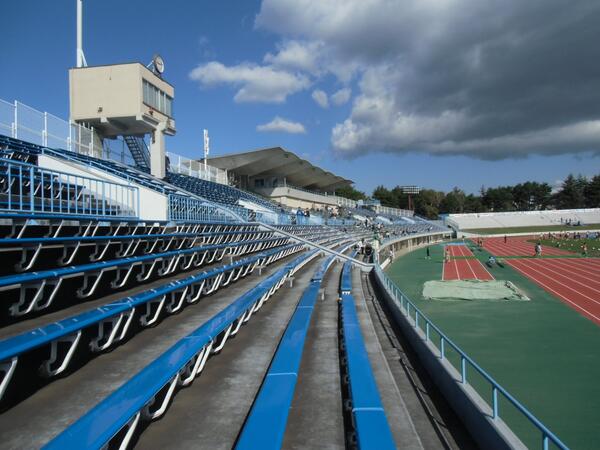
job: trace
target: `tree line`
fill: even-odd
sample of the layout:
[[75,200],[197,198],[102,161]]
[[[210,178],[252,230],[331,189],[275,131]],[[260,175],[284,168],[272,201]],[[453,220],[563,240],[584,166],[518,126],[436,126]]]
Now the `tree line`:
[[[467,194],[461,189],[457,187],[448,192],[444,192],[431,189],[422,189],[420,193],[412,196],[413,203],[416,214],[433,219],[437,218],[439,214],[518,211],[528,211],[550,209],[561,209],[594,208],[600,207],[600,174],[590,178],[570,174],[554,193],[549,183],[527,182],[512,185],[489,188],[482,187],[478,194]],[[373,192],[371,197],[380,201],[382,205],[396,208],[407,209],[409,205],[408,197],[399,186],[389,189],[380,185]],[[367,199],[366,194],[351,187],[336,190],[337,195],[356,200]]]

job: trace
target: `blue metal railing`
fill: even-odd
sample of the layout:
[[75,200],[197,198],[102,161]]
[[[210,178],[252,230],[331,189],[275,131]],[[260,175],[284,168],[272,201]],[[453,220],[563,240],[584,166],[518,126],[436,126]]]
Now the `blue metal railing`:
[[176,194],[169,194],[168,199],[168,220],[192,222],[221,222],[226,221],[237,222],[249,220],[249,210],[233,205],[227,208],[210,202],[194,198]]
[[0,158],[0,211],[87,216],[101,216],[117,218],[139,218],[139,191],[137,187],[107,181],[43,168],[31,164]]
[[[496,381],[435,325],[395,284],[383,271],[377,262],[375,268],[375,274],[387,291],[393,298],[401,313],[412,320],[413,327],[423,331],[423,326],[426,341],[435,345],[439,352],[440,359],[450,361],[446,355],[446,346],[454,350],[460,358],[460,366],[459,370],[462,384],[468,384],[468,368],[472,367],[491,387],[491,401],[486,401],[492,412],[492,417],[495,421],[500,418],[499,400],[502,395],[517,411],[537,428],[542,436],[542,450],[548,450],[550,442],[562,450],[568,450],[568,447],[523,405]],[[439,345],[434,341],[431,335],[433,330],[439,337]]]

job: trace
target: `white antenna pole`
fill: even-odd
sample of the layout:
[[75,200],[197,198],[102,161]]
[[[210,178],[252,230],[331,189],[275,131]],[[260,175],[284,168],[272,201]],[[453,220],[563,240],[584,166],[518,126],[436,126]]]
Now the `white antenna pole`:
[[77,68],[86,67],[87,64],[83,50],[83,9],[82,0],[76,0],[77,4],[77,45],[76,54]]
[[208,130],[204,129],[203,131],[204,139],[204,169],[205,175],[207,172],[207,159],[209,152],[209,141]]

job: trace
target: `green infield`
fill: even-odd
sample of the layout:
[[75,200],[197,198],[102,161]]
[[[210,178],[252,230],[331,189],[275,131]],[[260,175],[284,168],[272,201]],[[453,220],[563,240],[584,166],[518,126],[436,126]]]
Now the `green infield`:
[[587,224],[580,227],[566,226],[562,225],[540,226],[516,227],[494,228],[483,228],[459,230],[458,233],[464,232],[482,234],[500,234],[521,233],[525,233],[529,232],[534,233],[538,232],[561,231],[576,232],[580,230],[600,230],[600,224]]
[[[425,249],[420,249],[400,257],[387,271],[390,277],[411,300],[451,339],[555,433],[572,449],[597,448],[600,438],[600,364],[600,327],[578,313],[508,266],[489,269],[495,278],[512,282],[531,301],[441,301],[424,299],[422,295],[424,282],[441,279],[443,252],[441,245],[431,246],[431,260],[425,259]],[[540,448],[541,440],[539,432],[506,401],[500,400],[500,415],[529,448]],[[490,387],[472,369],[468,375],[469,381],[483,398],[490,402]],[[483,263],[490,255],[484,250],[476,250],[475,255]],[[456,358],[449,353],[449,359]]]

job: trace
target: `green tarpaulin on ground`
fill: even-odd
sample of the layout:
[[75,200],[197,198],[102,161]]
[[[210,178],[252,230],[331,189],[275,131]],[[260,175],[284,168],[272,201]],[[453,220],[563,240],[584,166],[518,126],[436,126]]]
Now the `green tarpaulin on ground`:
[[529,299],[518,290],[511,282],[498,280],[492,281],[470,280],[452,280],[446,281],[434,280],[425,282],[423,290],[423,297],[432,300],[462,300],[466,301],[489,300],[523,301]]

